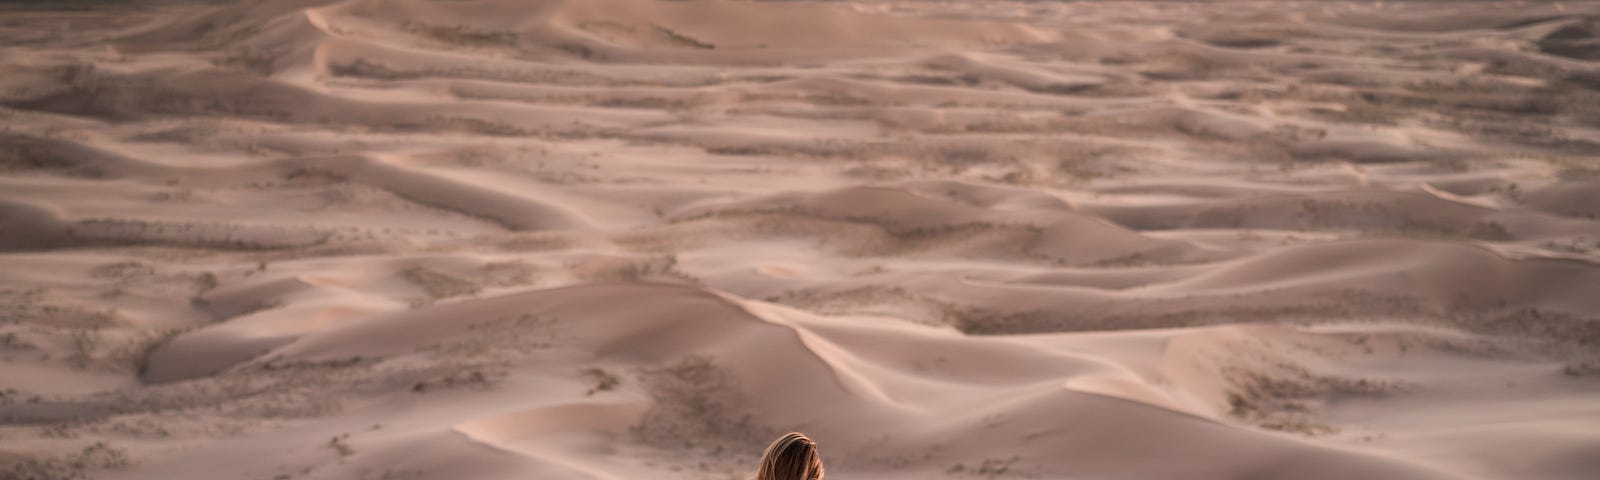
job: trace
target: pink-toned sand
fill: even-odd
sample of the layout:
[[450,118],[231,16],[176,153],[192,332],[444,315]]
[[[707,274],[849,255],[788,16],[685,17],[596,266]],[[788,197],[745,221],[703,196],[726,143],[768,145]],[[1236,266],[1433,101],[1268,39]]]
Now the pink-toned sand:
[[1600,3],[1342,3],[770,2],[621,0],[249,0],[231,4],[32,4],[0,8],[0,479],[46,479],[739,479],[750,473],[766,441],[798,429],[820,441],[830,479],[1600,479]]

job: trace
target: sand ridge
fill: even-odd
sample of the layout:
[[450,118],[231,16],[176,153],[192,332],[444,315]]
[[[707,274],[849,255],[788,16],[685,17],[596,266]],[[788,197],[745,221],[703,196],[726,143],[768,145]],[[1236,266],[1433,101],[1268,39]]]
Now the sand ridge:
[[242,0],[237,2],[0,8],[0,478],[745,479],[767,440],[800,429],[820,441],[830,478],[1575,479],[1600,471],[1600,315],[1600,64],[1595,59],[1600,5],[1590,2],[749,2],[726,0]]

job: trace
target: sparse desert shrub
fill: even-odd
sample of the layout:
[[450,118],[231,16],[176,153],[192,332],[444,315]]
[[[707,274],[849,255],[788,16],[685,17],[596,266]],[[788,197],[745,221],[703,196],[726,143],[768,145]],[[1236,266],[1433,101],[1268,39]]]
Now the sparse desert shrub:
[[613,390],[621,384],[621,378],[614,374],[602,368],[587,368],[580,372],[584,377],[595,383],[585,394],[593,396],[595,393]]
[[705,355],[688,355],[669,365],[640,370],[640,381],[654,400],[654,405],[630,431],[637,439],[652,446],[671,449],[689,449],[706,448],[718,451],[730,450],[743,445],[759,444],[776,434],[774,430],[758,425],[746,411],[746,400],[735,379]]
[[87,480],[93,471],[125,468],[132,463],[125,451],[103,442],[97,442],[72,453],[49,458],[42,458],[18,455],[0,458],[0,479],[13,480]]

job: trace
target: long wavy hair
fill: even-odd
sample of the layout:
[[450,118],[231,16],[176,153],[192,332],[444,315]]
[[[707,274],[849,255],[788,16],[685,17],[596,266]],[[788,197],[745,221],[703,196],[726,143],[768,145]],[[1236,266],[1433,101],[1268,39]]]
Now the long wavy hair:
[[768,446],[762,456],[756,480],[823,480],[824,470],[816,442],[802,433],[792,432],[781,437]]

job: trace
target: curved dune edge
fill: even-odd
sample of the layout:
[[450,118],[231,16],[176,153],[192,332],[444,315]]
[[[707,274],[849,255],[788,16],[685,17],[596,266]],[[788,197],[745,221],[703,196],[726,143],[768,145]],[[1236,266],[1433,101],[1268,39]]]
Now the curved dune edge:
[[[558,453],[519,445],[516,440],[563,430],[594,431],[620,430],[631,424],[643,413],[645,406],[634,404],[601,405],[587,404],[574,404],[548,407],[480,418],[454,426],[452,430],[473,441],[515,454],[529,457],[594,479],[612,479],[627,478],[609,474],[604,470],[589,465],[580,458],[565,457]],[[595,416],[600,416],[596,421],[585,421]],[[520,425],[531,425],[531,428],[516,428]]]

